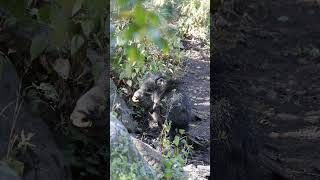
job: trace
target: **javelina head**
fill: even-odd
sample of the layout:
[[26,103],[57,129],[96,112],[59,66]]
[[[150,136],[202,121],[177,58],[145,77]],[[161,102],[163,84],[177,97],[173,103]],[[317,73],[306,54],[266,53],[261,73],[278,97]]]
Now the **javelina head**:
[[176,86],[176,81],[171,79],[169,79],[162,74],[160,73],[147,73],[143,82],[140,86],[139,88],[134,94],[132,98],[132,101],[138,103],[144,107],[147,108],[151,108],[154,104],[154,103],[158,102],[163,94],[167,91],[171,89]]

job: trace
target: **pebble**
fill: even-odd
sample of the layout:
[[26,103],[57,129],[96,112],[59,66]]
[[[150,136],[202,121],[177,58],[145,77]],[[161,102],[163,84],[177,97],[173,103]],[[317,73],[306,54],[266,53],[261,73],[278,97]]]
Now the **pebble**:
[[269,137],[274,138],[279,138],[280,136],[280,134],[275,132],[271,132],[269,135]]

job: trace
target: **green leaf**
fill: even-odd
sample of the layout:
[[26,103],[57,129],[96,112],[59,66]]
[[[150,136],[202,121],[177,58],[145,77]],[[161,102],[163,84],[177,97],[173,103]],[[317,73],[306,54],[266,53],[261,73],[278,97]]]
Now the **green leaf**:
[[149,19],[152,25],[157,26],[160,24],[160,20],[156,13],[152,12],[149,12]]
[[138,49],[134,47],[129,47],[128,50],[128,60],[132,65],[135,61],[136,63],[136,61],[138,57]]
[[50,16],[51,24],[54,30],[49,32],[50,39],[55,46],[60,48],[66,44],[67,43],[69,43],[69,38],[67,37],[67,33],[69,28],[68,25],[68,21],[69,21],[67,17],[63,15],[63,13],[61,9],[57,8],[51,8],[50,12]]
[[126,5],[128,0],[117,0],[117,5],[120,7],[122,7]]
[[137,32],[138,32],[139,29],[137,25],[133,24],[129,24],[125,29],[123,33],[123,38],[121,39],[128,41],[128,40],[132,40]]
[[171,179],[173,177],[174,171],[173,169],[165,169],[164,175],[167,179]]
[[165,167],[166,169],[170,169],[172,167],[173,163],[169,160],[165,162]]
[[165,55],[169,55],[170,50],[169,46],[168,41],[162,38],[161,39],[161,47],[163,51],[163,52]]
[[45,97],[49,99],[54,101],[58,101],[58,94],[54,86],[48,83],[40,83],[40,85],[36,87],[38,89],[42,91],[43,91]]
[[71,55],[73,55],[81,48],[84,43],[84,40],[82,36],[78,34],[74,35],[71,41]]
[[5,9],[6,11],[10,12],[11,15],[20,19],[21,18],[25,18],[27,14],[27,8],[28,4],[26,0],[22,1],[12,0],[0,0],[0,7]]
[[[185,134],[185,130],[184,129],[180,129],[178,130],[181,135]],[[173,73],[173,72],[172,71],[172,73]]]
[[43,21],[47,23],[49,22],[50,14],[50,6],[48,5],[44,5],[43,7],[39,8],[38,13],[38,15],[41,21]]
[[93,20],[86,20],[82,22],[81,25],[83,33],[85,34],[87,38],[88,38],[90,34],[93,30],[95,25]]
[[48,37],[46,35],[42,34],[35,36],[32,40],[32,41],[30,49],[31,60],[33,60],[39,56],[45,49],[48,45]]
[[180,141],[180,137],[179,136],[175,136],[175,137],[173,142],[176,147],[178,146]]
[[81,9],[83,2],[83,0],[76,0],[76,1],[73,7],[72,12],[72,16],[73,16]]
[[140,26],[144,25],[146,22],[146,12],[142,6],[141,5],[137,5],[134,10],[134,22]]

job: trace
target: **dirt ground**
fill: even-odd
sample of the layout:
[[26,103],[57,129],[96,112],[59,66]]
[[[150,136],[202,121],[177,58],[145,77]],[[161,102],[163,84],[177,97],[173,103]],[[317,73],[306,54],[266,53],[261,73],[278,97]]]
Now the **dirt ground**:
[[262,0],[260,1],[248,1],[247,7],[241,19],[246,19],[246,23],[233,24],[229,22],[223,39],[216,45],[219,52],[213,61],[218,61],[215,74],[221,81],[217,85],[220,90],[220,97],[226,96],[230,97],[229,90],[223,87],[232,88],[232,98],[236,99],[249,109],[247,116],[253,119],[253,127],[257,134],[256,140],[261,144],[261,152],[289,174],[295,179],[304,180],[320,179],[320,97],[320,6],[319,1],[285,0]]
[[[191,136],[204,141],[209,141],[210,137],[210,56],[209,49],[204,47],[204,44],[199,41],[195,40],[183,40],[184,47],[185,59],[183,68],[185,72],[182,78],[183,85],[187,95],[191,98],[191,101],[193,105],[193,111],[202,121],[191,123],[189,132]],[[210,165],[210,146],[200,148],[199,150],[195,148],[193,153],[190,158],[189,163],[200,165]]]

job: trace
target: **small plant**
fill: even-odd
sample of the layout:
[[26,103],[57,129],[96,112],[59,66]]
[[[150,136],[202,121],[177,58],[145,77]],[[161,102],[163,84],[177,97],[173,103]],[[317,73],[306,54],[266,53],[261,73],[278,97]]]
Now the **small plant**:
[[181,129],[178,130],[179,134],[175,136],[173,141],[171,142],[167,137],[171,127],[171,122],[165,121],[159,140],[161,147],[161,151],[164,161],[164,167],[163,178],[166,179],[183,179],[183,171],[182,167],[186,165],[190,152],[191,149],[192,151],[192,146],[188,144],[186,140],[185,131]]
[[10,141],[7,154],[5,158],[0,161],[0,163],[3,163],[7,165],[16,171],[18,175],[22,176],[24,169],[24,163],[18,160],[17,158],[18,154],[23,154],[30,148],[36,147],[31,142],[30,143],[31,139],[34,135],[33,133],[27,133],[26,135],[23,129],[20,134],[20,136],[16,134],[15,136],[14,134],[10,140]]

